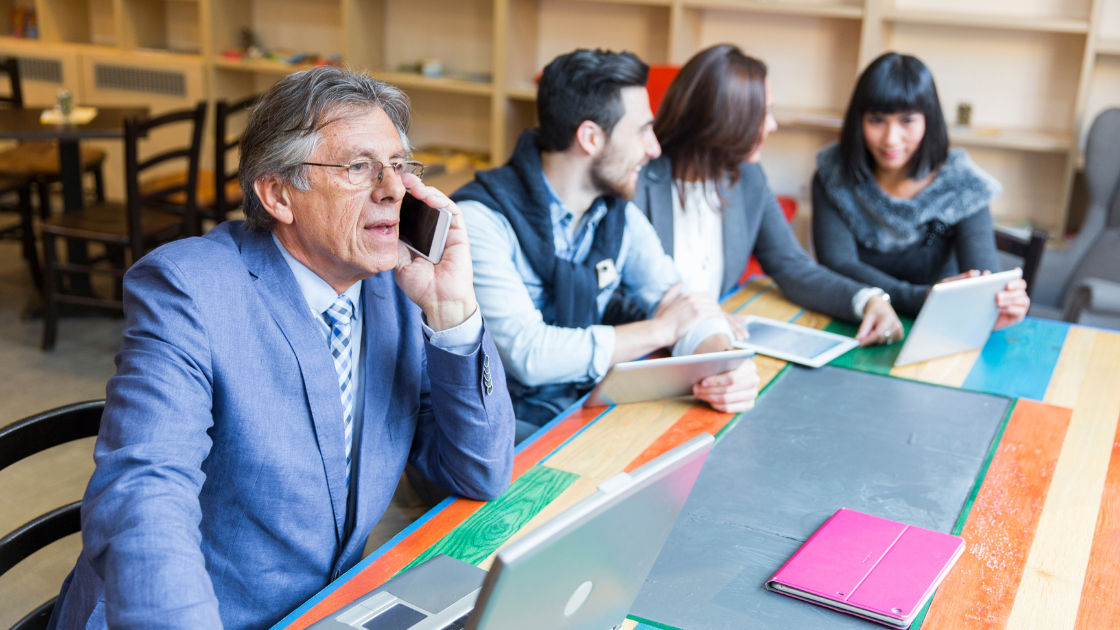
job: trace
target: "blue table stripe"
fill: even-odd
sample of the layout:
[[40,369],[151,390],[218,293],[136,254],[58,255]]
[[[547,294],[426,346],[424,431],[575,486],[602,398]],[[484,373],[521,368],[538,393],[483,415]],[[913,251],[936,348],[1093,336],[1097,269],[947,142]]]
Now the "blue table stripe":
[[1020,323],[992,334],[962,386],[964,389],[1011,397],[1041,401],[1044,397],[1069,328],[1068,323],[1032,318],[1028,317]]

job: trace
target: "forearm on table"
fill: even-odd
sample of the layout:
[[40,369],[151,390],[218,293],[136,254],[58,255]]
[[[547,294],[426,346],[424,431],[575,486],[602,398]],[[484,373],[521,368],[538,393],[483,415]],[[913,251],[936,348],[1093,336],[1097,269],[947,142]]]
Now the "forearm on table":
[[635,360],[661,348],[674,344],[673,331],[657,318],[614,327],[615,343],[611,359],[611,365],[615,364]]

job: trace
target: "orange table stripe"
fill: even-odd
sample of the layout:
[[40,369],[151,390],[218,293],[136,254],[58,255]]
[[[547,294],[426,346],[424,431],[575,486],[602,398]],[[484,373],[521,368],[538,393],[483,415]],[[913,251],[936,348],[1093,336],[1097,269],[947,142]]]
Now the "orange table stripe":
[[714,435],[733,418],[735,414],[717,412],[706,405],[697,405],[685,413],[671,428],[666,431],[652,444],[625,468],[623,472],[629,472],[702,433],[709,433]]
[[[385,582],[481,508],[486,503],[461,498],[454,501],[363,570],[311,608],[289,626],[287,630],[301,630]],[[515,456],[512,477],[514,481],[572,436],[604,412],[606,408],[585,409],[579,408],[529,445]]]
[[921,630],[1004,629],[1007,624],[1072,413],[1070,409],[1020,399],[1015,409],[961,534],[966,542],[966,551],[937,591]]
[[1114,626],[1120,619],[1120,580],[1117,569],[1120,564],[1120,427],[1118,427],[1113,446],[1091,551],[1077,616],[1075,630],[1093,630]]

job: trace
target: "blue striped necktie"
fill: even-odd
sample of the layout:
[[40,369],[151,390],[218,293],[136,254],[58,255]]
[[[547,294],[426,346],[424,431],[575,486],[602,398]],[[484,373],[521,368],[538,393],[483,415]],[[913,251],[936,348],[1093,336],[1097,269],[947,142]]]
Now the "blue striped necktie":
[[334,302],[322,315],[330,327],[328,342],[334,361],[339,383],[345,429],[346,477],[346,486],[348,495],[351,471],[351,450],[353,430],[353,412],[352,353],[351,324],[354,314],[354,305],[346,295],[339,295]]

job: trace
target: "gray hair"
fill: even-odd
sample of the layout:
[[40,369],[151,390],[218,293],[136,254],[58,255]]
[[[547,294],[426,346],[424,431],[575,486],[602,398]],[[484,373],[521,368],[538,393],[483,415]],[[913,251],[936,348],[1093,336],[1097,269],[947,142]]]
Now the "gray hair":
[[278,177],[299,190],[309,190],[305,163],[320,142],[320,130],[341,118],[378,109],[384,111],[397,129],[406,152],[410,150],[407,134],[410,123],[410,100],[400,89],[357,72],[332,66],[324,66],[287,75],[263,94],[251,112],[240,145],[239,181],[243,194],[247,228],[251,231],[269,231],[275,221],[264,208],[254,189],[254,182],[264,177]]

